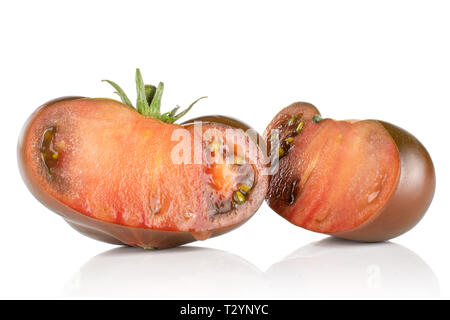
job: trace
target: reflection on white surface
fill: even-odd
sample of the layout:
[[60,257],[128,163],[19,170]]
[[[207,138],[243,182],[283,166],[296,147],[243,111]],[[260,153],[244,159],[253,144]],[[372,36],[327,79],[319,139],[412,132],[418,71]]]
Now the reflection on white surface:
[[67,298],[134,298],[157,299],[248,299],[355,298],[359,299],[372,298],[435,298],[439,296],[439,285],[436,277],[428,265],[412,251],[394,243],[362,244],[328,238],[300,248],[280,262],[274,264],[264,273],[239,256],[223,251],[206,248],[186,246],[169,250],[153,251],[124,247],[113,249],[94,257],[85,264],[65,287],[64,293]]
[[65,288],[65,295],[70,298],[114,298],[175,299],[193,299],[228,298],[233,297],[245,299],[253,297],[254,293],[259,291],[261,272],[252,265],[240,257],[223,251],[207,248],[183,246],[175,249],[156,251],[146,251],[141,249],[125,247],[113,249],[94,257],[84,265]]
[[439,294],[439,283],[431,268],[417,255],[409,249],[390,242],[378,243],[358,243],[332,238],[328,238],[300,248],[280,262],[272,265],[265,274],[274,293],[280,298],[354,298],[359,299],[382,298],[388,299],[403,298],[437,298]]

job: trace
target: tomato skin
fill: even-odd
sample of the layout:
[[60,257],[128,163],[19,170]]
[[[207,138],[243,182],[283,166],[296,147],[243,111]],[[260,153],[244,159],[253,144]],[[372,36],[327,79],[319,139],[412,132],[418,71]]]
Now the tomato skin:
[[[48,102],[37,109],[29,118],[24,126],[18,142],[18,162],[20,171],[24,181],[31,192],[38,200],[51,210],[60,215],[75,229],[81,233],[94,239],[114,244],[123,244],[140,247],[147,249],[172,247],[198,240],[202,240],[225,233],[241,225],[253,215],[263,200],[267,187],[267,177],[260,175],[258,170],[259,185],[255,187],[255,199],[252,199],[250,207],[243,211],[249,211],[237,219],[233,218],[234,223],[226,223],[226,218],[221,219],[222,222],[215,225],[213,223],[207,228],[184,230],[180,231],[173,227],[165,228],[138,227],[125,225],[111,221],[104,221],[80,212],[58,199],[48,191],[39,179],[35,164],[36,160],[30,154],[31,139],[35,139],[36,135],[33,131],[43,114],[52,108],[58,108],[61,103],[76,103],[75,100],[86,101],[87,98],[79,97],[62,97]],[[161,123],[160,126],[175,126]],[[111,100],[115,104],[121,103]],[[142,116],[136,113],[137,118]],[[128,106],[122,105],[126,110]],[[91,99],[98,103],[97,99]]]
[[[302,115],[305,122],[305,130],[295,138],[291,151],[280,160],[280,172],[271,177],[267,199],[269,206],[280,215],[292,223],[312,231],[319,232],[346,239],[365,242],[385,241],[410,230],[423,217],[433,198],[435,187],[435,175],[433,163],[427,151],[421,143],[407,131],[388,123],[379,120],[349,121],[337,121],[328,119],[313,121],[313,115],[321,116],[319,112],[313,105],[306,103],[294,103],[281,111],[271,122],[264,133],[265,140],[269,141],[272,130],[281,127],[290,117]],[[371,210],[368,205],[361,204],[361,195],[352,193],[371,189],[369,184],[361,186],[362,190],[346,188],[353,186],[366,177],[377,177],[379,169],[388,178],[387,183],[381,184],[382,196],[375,194],[376,204]],[[385,161],[377,166],[377,161],[367,164],[371,154],[378,156]],[[360,145],[361,151],[348,151],[354,144],[355,139],[363,141]],[[339,133],[343,134],[345,142],[332,143]],[[297,200],[290,203],[285,198],[286,190],[291,190],[291,198]],[[371,140],[379,143],[378,149],[370,149],[369,136]],[[293,177],[299,177],[293,188],[289,188]],[[328,150],[328,154],[318,152],[314,153],[314,149]],[[357,155],[360,162],[351,159],[352,155]],[[363,149],[372,150],[366,155]],[[314,176],[313,182],[309,181],[309,176]],[[357,172],[357,167],[365,168]]]

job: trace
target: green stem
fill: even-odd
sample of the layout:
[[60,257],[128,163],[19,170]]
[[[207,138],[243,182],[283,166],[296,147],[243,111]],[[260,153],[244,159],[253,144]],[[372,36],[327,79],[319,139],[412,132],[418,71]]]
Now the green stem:
[[139,69],[136,69],[136,75],[135,79],[136,83],[137,99],[137,111],[143,115],[148,116],[152,115],[151,114],[151,110],[147,101],[145,93],[145,88],[141,73]]
[[147,102],[150,105],[152,101],[156,91],[156,87],[152,85],[146,85],[144,86],[145,90],[145,94]]

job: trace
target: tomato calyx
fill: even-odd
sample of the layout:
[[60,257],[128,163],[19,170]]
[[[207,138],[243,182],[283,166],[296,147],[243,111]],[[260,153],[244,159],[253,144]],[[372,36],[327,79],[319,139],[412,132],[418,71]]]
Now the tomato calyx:
[[140,70],[136,68],[136,74],[135,78],[137,95],[136,108],[132,103],[122,88],[116,83],[110,80],[103,80],[111,85],[116,90],[115,93],[120,97],[122,102],[142,115],[154,118],[166,123],[174,123],[188,113],[191,109],[198,101],[208,97],[203,96],[191,103],[185,110],[178,112],[181,107],[178,105],[169,112],[161,113],[160,109],[161,105],[162,96],[164,89],[164,82],[159,82],[158,86],[149,85],[144,83]]

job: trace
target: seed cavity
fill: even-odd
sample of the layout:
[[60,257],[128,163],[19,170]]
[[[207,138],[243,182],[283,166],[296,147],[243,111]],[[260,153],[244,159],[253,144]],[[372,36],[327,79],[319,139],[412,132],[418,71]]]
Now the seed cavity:
[[289,137],[284,140],[285,142],[290,144],[294,141],[294,137]]
[[242,192],[238,191],[236,191],[233,196],[234,201],[238,204],[242,204],[246,201],[246,197],[245,196]]
[[212,139],[207,145],[212,157],[209,160],[206,170],[208,177],[208,182],[210,187],[208,191],[209,205],[209,216],[212,217],[227,214],[231,212],[238,206],[246,203],[251,195],[251,191],[255,183],[255,168],[244,156],[238,153],[238,150],[228,147],[227,143],[218,139]]
[[304,126],[304,122],[302,120],[298,125],[296,129],[296,132],[299,133],[301,132]]
[[297,119],[295,116],[293,116],[289,119],[288,124],[288,126],[293,126],[295,123]]
[[305,124],[303,120],[303,114],[298,114],[300,115],[291,116],[288,120],[284,122],[279,126],[277,128],[276,132],[271,134],[270,141],[271,144],[275,143],[278,136],[278,132],[281,132],[280,136],[282,137],[281,141],[280,146],[277,151],[277,155],[279,159],[283,158],[290,150],[293,146],[296,136],[302,132],[304,128]]
[[243,193],[246,194],[251,190],[251,186],[246,184],[242,184],[239,186],[239,190]]
[[53,139],[56,132],[56,128],[57,127],[53,126],[48,128],[44,131],[41,141],[40,149],[42,161],[43,161],[48,171],[51,171],[57,164],[59,157],[59,152],[55,148]]

